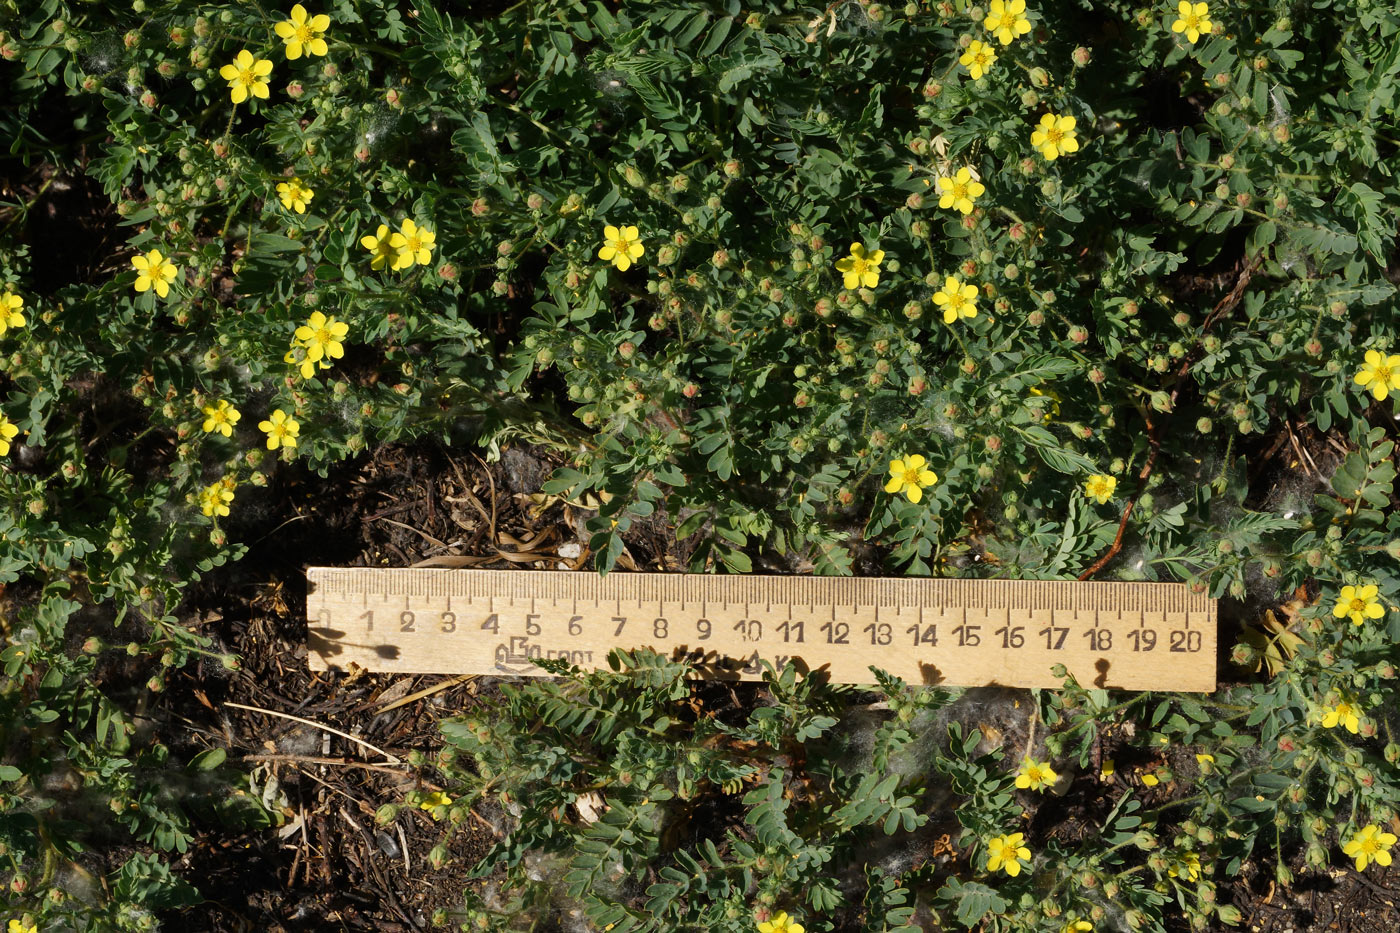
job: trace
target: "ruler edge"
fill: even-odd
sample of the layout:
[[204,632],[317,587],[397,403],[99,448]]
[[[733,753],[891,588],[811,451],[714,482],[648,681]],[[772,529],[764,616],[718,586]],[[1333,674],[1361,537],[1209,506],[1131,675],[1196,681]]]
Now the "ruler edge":
[[[760,586],[766,581],[822,581],[832,586],[895,587],[946,588],[954,584],[984,590],[989,583],[1012,588],[1033,586],[1057,589],[1100,590],[1131,588],[1140,593],[1169,590],[1186,601],[1185,612],[1203,614],[1215,648],[1209,663],[1209,689],[1108,687],[1102,688],[1139,692],[1169,692],[1211,694],[1219,689],[1218,599],[1203,593],[1190,592],[1188,584],[1158,581],[1130,581],[1026,580],[1003,578],[903,577],[857,577],[761,574],[726,575],[653,572],[615,572],[603,576],[590,571],[556,570],[529,570],[524,574],[601,586],[615,583],[642,585],[648,580],[676,583],[687,578],[716,583],[740,581],[749,586]],[[357,577],[389,577],[405,575],[471,578],[482,581],[507,576],[524,583],[521,570],[429,567],[345,567],[309,566],[304,569],[308,585],[306,615],[309,628],[313,623],[315,592],[324,584],[331,595],[353,595],[367,593],[366,588],[331,588],[331,582]],[[973,689],[980,687],[1002,687],[1012,689],[1064,689],[1061,685],[1022,686],[996,683],[985,684],[946,684],[944,688]],[[691,678],[731,682],[761,682],[762,677],[719,676],[693,670]],[[307,659],[310,670],[343,671],[347,668],[331,664],[314,665],[323,656],[308,649]],[[463,672],[369,670],[373,673],[453,676]],[[529,674],[481,672],[481,676],[506,677],[554,677],[537,668]],[[855,686],[878,686],[872,677],[870,681],[852,682]],[[403,594],[408,597],[432,598],[436,593]],[[940,686],[922,683],[903,677],[910,686]],[[1079,683],[1083,689],[1096,689],[1092,683]],[[605,662],[594,670],[609,670]]]

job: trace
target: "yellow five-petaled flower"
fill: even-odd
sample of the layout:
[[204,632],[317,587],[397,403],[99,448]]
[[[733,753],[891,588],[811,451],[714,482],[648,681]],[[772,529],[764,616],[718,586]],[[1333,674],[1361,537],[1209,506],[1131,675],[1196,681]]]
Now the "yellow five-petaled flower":
[[1032,132],[1031,143],[1047,161],[1053,161],[1062,155],[1078,152],[1079,146],[1075,129],[1077,120],[1072,116],[1047,113],[1042,116],[1039,124]]
[[244,49],[237,54],[233,63],[223,66],[220,70],[220,76],[228,82],[232,102],[236,105],[244,102],[251,93],[255,98],[266,99],[269,95],[268,82],[272,67],[271,60],[255,58],[248,50]]
[[299,423],[288,416],[286,412],[279,408],[273,411],[269,418],[259,423],[259,429],[268,435],[266,444],[268,450],[275,450],[280,447],[293,448],[297,446],[297,437],[299,433]]
[[1357,707],[1351,703],[1343,700],[1330,708],[1326,708],[1320,723],[1326,728],[1344,727],[1350,733],[1357,734],[1359,730],[1360,720]]
[[222,480],[206,487],[201,491],[199,496],[201,508],[205,516],[226,516],[230,514],[229,504],[233,501],[235,495],[231,484]]
[[927,460],[921,455],[916,454],[904,459],[894,459],[889,465],[890,476],[884,488],[887,493],[898,495],[903,492],[911,502],[918,503],[923,497],[922,489],[936,483],[939,477],[931,470],[927,469]]
[[314,192],[302,182],[300,178],[295,177],[285,182],[278,183],[276,187],[281,202],[285,209],[294,211],[299,214],[305,213],[307,205],[314,197]]
[[307,10],[299,3],[291,8],[289,19],[274,24],[274,32],[285,42],[285,52],[288,60],[296,60],[305,53],[309,56],[325,56],[328,51],[327,43],[323,37],[331,22],[329,15],[323,14],[308,16]]
[[404,236],[397,232],[391,233],[387,225],[380,223],[374,235],[367,235],[361,238],[361,245],[372,253],[371,267],[374,271],[382,269],[387,265],[398,268],[398,257],[406,242]]
[[612,225],[606,225],[604,229],[604,245],[599,249],[598,258],[611,262],[620,271],[625,271],[645,252],[640,240],[637,226],[624,226],[620,228]]
[[18,427],[8,419],[4,413],[0,413],[0,456],[7,456],[11,448],[11,441],[18,435],[19,431]]
[[216,405],[202,407],[205,418],[202,428],[203,432],[219,433],[226,437],[231,436],[233,426],[240,420],[241,414],[229,401],[220,399]]
[[421,265],[429,265],[432,261],[431,252],[435,245],[435,233],[431,230],[419,226],[411,219],[406,219],[402,222],[399,235],[402,239],[392,265],[395,270],[411,267],[415,262]]
[[805,933],[805,927],[789,916],[786,911],[781,911],[771,919],[758,924],[758,933]]
[[1012,877],[1019,875],[1022,870],[1022,861],[1028,862],[1031,855],[1030,849],[1023,844],[1023,834],[1018,832],[989,839],[987,843],[988,856],[987,870],[994,872],[1001,868]]
[[131,265],[139,272],[134,284],[135,291],[143,293],[153,288],[160,298],[167,298],[171,283],[175,281],[178,275],[178,268],[156,248],[143,255],[137,255],[131,259]]
[[1008,45],[1016,38],[1030,31],[1030,22],[1025,16],[1026,5],[1024,0],[991,0],[988,11],[983,21],[984,26],[988,32],[996,36],[1002,45]]
[[1054,785],[1058,778],[1058,774],[1054,771],[1049,762],[1037,762],[1026,756],[1022,763],[1016,777],[1015,786],[1020,789],[1027,789],[1041,791]]
[[1190,43],[1196,43],[1202,34],[1209,35],[1213,30],[1213,25],[1209,18],[1208,4],[1204,2],[1191,3],[1186,0],[1180,0],[1178,7],[1179,16],[1172,24],[1172,30],[1176,33],[1185,33],[1186,37]]
[[1116,487],[1116,478],[1110,475],[1102,474],[1094,474],[1084,481],[1085,493],[1087,497],[1094,499],[1100,504],[1106,503],[1114,494]]
[[951,177],[941,177],[937,179],[937,187],[941,193],[939,207],[944,209],[953,208],[966,215],[973,211],[975,199],[985,193],[985,186],[971,176],[971,171],[966,167],[962,167]]
[[959,63],[967,67],[972,80],[980,80],[996,61],[996,53],[992,46],[978,40],[973,40],[959,59]]
[[314,311],[305,324],[297,328],[295,336],[305,349],[306,355],[301,367],[303,377],[310,378],[315,369],[314,364],[326,357],[336,359],[343,357],[344,351],[341,341],[348,333],[348,325],[318,311]]
[[442,791],[436,791],[426,795],[420,803],[419,808],[430,813],[435,821],[443,818],[436,811],[438,807],[444,807],[450,805],[453,801],[451,797]]
[[1343,846],[1343,850],[1346,855],[1356,859],[1356,870],[1362,872],[1371,861],[1383,867],[1391,866],[1392,858],[1389,850],[1397,842],[1397,836],[1392,833],[1381,831],[1378,825],[1370,824],[1356,832]]
[[24,305],[24,300],[21,296],[7,290],[0,294],[0,336],[4,335],[9,328],[19,328],[25,326],[26,320],[21,310]]
[[843,274],[844,288],[853,289],[860,287],[873,288],[878,287],[879,277],[879,267],[885,255],[883,250],[868,252],[862,243],[851,243],[850,254],[835,263],[836,269]]
[[932,296],[933,302],[943,309],[944,324],[952,324],[960,318],[973,318],[977,316],[976,300],[978,293],[977,287],[970,283],[964,284],[955,276],[946,276],[944,286]]
[[1384,400],[1392,390],[1400,394],[1400,354],[1385,355],[1375,350],[1366,350],[1364,364],[1354,377],[1354,383],[1369,388],[1376,400]]
[[1383,617],[1386,611],[1384,607],[1376,598],[1378,594],[1378,587],[1373,584],[1358,587],[1349,585],[1342,587],[1333,612],[1334,617],[1340,619],[1349,617],[1355,626],[1362,625],[1366,619],[1378,619]]
[[1199,880],[1201,866],[1198,853],[1187,852],[1181,854],[1169,868],[1168,873],[1170,877],[1178,877],[1184,874],[1190,882],[1195,882]]

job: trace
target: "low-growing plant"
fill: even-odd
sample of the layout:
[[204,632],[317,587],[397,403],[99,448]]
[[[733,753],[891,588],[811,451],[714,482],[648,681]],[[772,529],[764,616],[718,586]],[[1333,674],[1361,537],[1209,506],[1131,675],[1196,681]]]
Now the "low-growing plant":
[[[246,553],[241,537],[291,464],[320,472],[383,443],[430,437],[452,446],[536,442],[564,461],[541,491],[599,507],[586,526],[593,568],[613,571],[638,523],[666,522],[690,572],[793,572],[1182,581],[1229,600],[1246,617],[1229,688],[1212,697],[1116,695],[1070,683],[1033,703],[1042,741],[1012,754],[951,714],[969,697],[881,680],[894,719],[877,727],[867,762],[841,758],[849,692],[773,671],[770,705],[728,725],[681,713],[680,665],[619,655],[619,674],[579,674],[512,692],[502,713],[446,732],[458,802],[506,791],[520,808],[498,853],[517,889],[516,913],[541,909],[522,866],[533,851],[569,856],[560,887],[598,924],[835,929],[836,916],[877,929],[914,926],[928,911],[992,929],[1081,930],[1107,922],[1150,930],[1179,915],[1200,929],[1238,920],[1215,881],[1258,858],[1288,881],[1294,844],[1312,869],[1340,857],[1385,864],[1400,777],[1391,708],[1399,626],[1393,428],[1400,379],[1394,275],[1400,14],[1376,3],[933,3],[566,0],[475,5],[336,0],[319,7],[139,0],[125,6],[41,0],[0,6],[6,180],[0,217],[0,585],[8,587],[0,703],[0,833],[16,924],[135,928],[189,893],[156,857],[137,856],[97,895],[55,895],[96,836],[71,813],[107,806],[137,844],[179,851],[213,782],[247,783],[209,759],[181,763],[132,728],[133,708],[194,656],[238,662],[176,612],[187,586]],[[1114,803],[1071,845],[1024,822],[1020,809],[1069,771],[1114,783]],[[935,860],[861,859],[881,836],[919,839],[935,801],[956,803],[957,832]],[[703,805],[752,827],[681,844],[664,833]],[[1142,771],[1115,771],[1098,758],[1107,737],[1128,735]],[[111,203],[97,218],[64,217],[59,194],[78,188]],[[124,650],[139,672],[123,694],[93,676]],[[251,789],[234,822],[273,821]],[[585,792],[604,795],[597,820],[568,814]],[[504,902],[476,915],[505,928],[515,922]]]

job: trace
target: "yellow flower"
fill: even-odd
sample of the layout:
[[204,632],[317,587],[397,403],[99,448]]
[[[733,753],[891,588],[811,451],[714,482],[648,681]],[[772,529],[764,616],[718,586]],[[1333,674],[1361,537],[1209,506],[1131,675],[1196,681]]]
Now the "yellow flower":
[[166,298],[169,292],[169,286],[179,275],[178,268],[157,249],[144,254],[132,257],[131,264],[139,272],[134,284],[135,291],[143,293],[153,288],[160,298]]
[[416,262],[421,265],[429,265],[432,261],[431,252],[435,244],[435,232],[419,226],[411,219],[405,219],[401,225],[400,234],[403,240],[394,259],[392,267],[397,270],[411,267]]
[[904,459],[894,459],[889,466],[890,477],[884,488],[886,492],[897,495],[903,492],[907,495],[908,500],[914,503],[921,501],[923,495],[922,489],[937,483],[938,477],[934,472],[926,468],[927,460],[921,455],[916,454]]
[[1360,721],[1357,707],[1346,701],[1340,701],[1333,707],[1326,709],[1321,721],[1322,726],[1326,728],[1334,728],[1340,725],[1353,735],[1358,733]]
[[[306,350],[306,362],[315,363],[325,357],[338,359],[344,356],[344,350],[341,341],[348,333],[348,325],[324,314],[318,310],[311,314],[306,324],[298,327],[295,333],[296,340],[301,341]],[[303,376],[307,367],[303,364]]]
[[20,920],[12,919],[8,921],[7,929],[7,933],[37,933],[37,925],[24,926]]
[[1093,929],[1092,922],[1077,919],[1068,921],[1062,928],[1061,933],[1092,933]]
[[941,177],[937,179],[937,187],[942,192],[938,206],[944,209],[953,208],[965,215],[970,214],[974,208],[974,200],[985,192],[985,185],[972,178],[970,170],[966,167],[961,167],[953,177]]
[[9,421],[5,414],[0,413],[0,456],[8,456],[11,446],[10,441],[18,435],[19,431],[18,427],[13,423]]
[[199,497],[202,510],[205,516],[228,516],[230,512],[229,505],[234,499],[234,491],[226,482],[220,481],[205,487],[201,492]]
[[449,805],[453,802],[451,797],[445,793],[440,791],[436,791],[426,795],[419,805],[419,808],[432,814],[434,820],[439,820],[443,817],[434,812],[439,807],[444,807]]
[[1368,350],[1365,354],[1365,362],[1354,378],[1356,384],[1364,386],[1370,385],[1370,390],[1376,399],[1385,400],[1391,391],[1400,392],[1400,355],[1394,354],[1386,356],[1375,350]]
[[640,242],[638,228],[634,226],[617,227],[612,225],[606,225],[604,231],[604,245],[599,249],[598,258],[607,261],[611,261],[619,271],[626,271],[645,251]]
[[936,292],[932,297],[934,303],[943,308],[944,324],[953,324],[959,317],[972,318],[977,316],[976,301],[978,290],[974,284],[963,284],[955,276],[947,276],[942,289]]
[[285,42],[285,52],[288,60],[297,60],[304,53],[310,56],[325,56],[329,50],[323,36],[331,22],[329,16],[322,13],[310,18],[305,8],[299,3],[292,7],[289,19],[274,24],[274,32]]
[[1144,786],[1149,787],[1154,787],[1160,785],[1160,780],[1156,774],[1148,772],[1141,775],[1141,780]]
[[1076,119],[1072,116],[1048,113],[1043,115],[1038,126],[1033,132],[1031,138],[1031,145],[1038,149],[1046,160],[1053,161],[1061,155],[1075,153],[1080,147],[1075,133]]
[[267,59],[257,59],[247,49],[239,51],[233,63],[223,66],[220,70],[220,76],[228,81],[232,102],[236,105],[244,102],[250,93],[257,98],[265,99],[269,97],[268,78],[272,69],[272,62]]
[[1203,773],[1209,773],[1214,770],[1216,760],[1214,756],[1208,753],[1197,753],[1195,757],[1198,764]]
[[1041,398],[1049,399],[1048,409],[1043,407],[1041,417],[1042,422],[1048,422],[1060,414],[1061,406],[1061,397],[1053,389],[1044,390],[1037,386],[1030,386],[1027,390],[1030,395]]
[[406,246],[406,241],[402,234],[396,232],[391,234],[387,225],[380,223],[374,235],[367,235],[361,238],[361,245],[373,254],[371,265],[372,270],[379,270],[392,263],[392,268],[398,268],[398,254]]
[[1381,831],[1378,825],[1372,823],[1356,832],[1343,846],[1345,855],[1356,858],[1356,871],[1362,871],[1371,861],[1386,868],[1392,863],[1392,857],[1389,851],[1398,839],[1395,834]]
[[972,80],[980,80],[996,61],[996,52],[990,45],[977,40],[973,40],[959,59],[959,63],[967,67]]
[[1019,875],[1022,869],[1022,861],[1029,861],[1031,854],[1029,848],[1023,845],[1023,833],[1013,833],[1012,834],[995,837],[987,841],[988,855],[987,870],[993,872],[1001,868],[1012,877]]
[[24,298],[7,290],[0,294],[0,336],[4,335],[8,329],[24,327],[27,321],[21,311],[24,304]]
[[851,243],[850,255],[837,261],[834,267],[844,275],[844,288],[853,289],[860,287],[873,288],[878,286],[879,266],[885,255],[884,250],[876,250],[868,253],[862,243]]
[[1356,626],[1362,625],[1366,619],[1378,619],[1383,617],[1386,611],[1382,604],[1376,600],[1378,587],[1372,584],[1359,587],[1349,585],[1342,587],[1338,601],[1333,611],[1334,617],[1340,619],[1349,617]]
[[786,911],[778,913],[770,920],[759,923],[758,928],[759,933],[805,933],[805,927],[790,917]]
[[313,199],[315,193],[298,178],[294,177],[288,181],[277,184],[276,189],[285,209],[294,211],[299,214],[305,213],[307,204]]
[[1030,22],[1024,15],[1026,7],[1024,0],[991,0],[988,13],[983,21],[984,28],[997,37],[1002,45],[1008,45],[1017,37],[1030,31]]
[[1213,30],[1213,25],[1209,19],[1208,3],[1202,2],[1193,3],[1182,0],[1178,4],[1179,17],[1172,23],[1172,31],[1176,33],[1184,32],[1189,42],[1195,44],[1202,34],[1209,35]]
[[1106,503],[1113,495],[1116,488],[1116,478],[1112,476],[1103,474],[1093,474],[1084,483],[1086,497],[1095,499],[1100,505]]
[[1016,777],[1015,786],[1020,789],[1027,789],[1042,791],[1052,786],[1058,779],[1058,775],[1052,768],[1049,762],[1035,762],[1027,756],[1023,761]]
[[299,431],[299,423],[287,415],[280,407],[272,413],[269,420],[265,420],[259,423],[259,429],[268,434],[267,443],[267,449],[274,450],[280,447],[294,448],[297,444],[297,438]]
[[1174,878],[1184,874],[1190,882],[1195,882],[1199,879],[1200,871],[1200,862],[1198,854],[1193,852],[1188,852],[1180,855],[1168,871],[1169,876]]
[[202,410],[206,417],[201,430],[208,432],[217,432],[226,437],[231,437],[232,427],[241,419],[241,413],[226,400],[220,400],[215,406],[203,406]]

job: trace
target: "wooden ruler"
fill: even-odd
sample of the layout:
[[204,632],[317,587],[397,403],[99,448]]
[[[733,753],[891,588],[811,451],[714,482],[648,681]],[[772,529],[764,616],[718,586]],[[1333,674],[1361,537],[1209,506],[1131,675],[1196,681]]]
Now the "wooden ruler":
[[702,676],[733,680],[761,680],[760,658],[780,669],[789,659],[805,670],[826,669],[833,682],[873,684],[872,665],[917,684],[1055,687],[1063,682],[1051,672],[1060,663],[1086,687],[1212,692],[1216,685],[1216,602],[1179,584],[944,579],[709,575],[472,570],[308,568],[308,659],[312,669],[347,669],[352,662],[370,671],[541,676],[532,658],[563,658],[585,669],[606,668],[608,651],[644,647],[695,663]]

